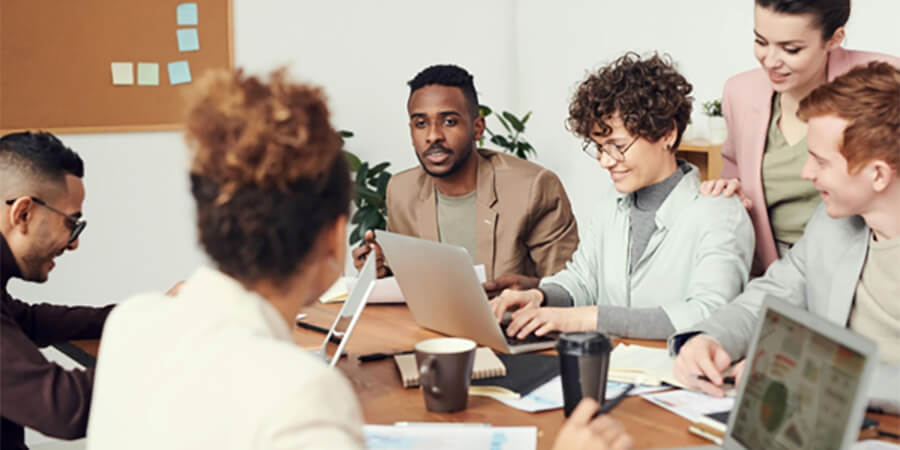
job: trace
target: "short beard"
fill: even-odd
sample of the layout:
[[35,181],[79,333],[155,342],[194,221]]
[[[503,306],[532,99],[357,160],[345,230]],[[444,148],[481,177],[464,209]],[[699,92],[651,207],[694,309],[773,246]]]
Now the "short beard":
[[436,178],[446,178],[458,172],[465,164],[471,156],[474,151],[474,143],[472,143],[467,149],[460,153],[461,157],[445,172],[441,173],[435,173],[429,170],[427,166],[417,151],[416,153],[417,159],[418,159],[423,170],[430,176]]
[[22,279],[29,282],[42,283],[48,281],[48,275],[42,272],[41,267],[46,263],[45,259],[27,257],[22,260],[24,267],[21,268]]

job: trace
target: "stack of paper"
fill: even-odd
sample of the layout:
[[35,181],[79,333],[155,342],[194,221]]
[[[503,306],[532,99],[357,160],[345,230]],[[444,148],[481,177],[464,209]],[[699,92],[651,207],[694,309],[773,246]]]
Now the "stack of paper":
[[363,429],[366,441],[366,448],[372,450],[390,449],[419,450],[447,450],[463,448],[470,450],[535,450],[537,445],[537,428],[533,426],[511,427],[494,427],[483,424],[459,423],[411,423],[402,425],[365,425]]
[[707,395],[699,392],[687,390],[672,390],[666,392],[643,395],[643,398],[678,415],[694,422],[700,421],[702,417],[708,414],[729,411],[734,407],[735,397],[724,397],[720,398]]
[[349,277],[339,277],[331,287],[324,293],[319,298],[322,303],[327,303],[338,302],[346,300],[349,295],[348,281],[355,283],[355,278]]
[[[367,300],[366,304],[401,303],[405,303],[405,299],[395,277],[385,277],[377,280]],[[345,301],[356,282],[356,278],[352,277],[341,277],[337,281],[327,292],[319,298],[322,303]],[[474,268],[479,281],[483,283],[486,278],[484,265],[476,265]]]
[[670,358],[666,349],[624,344],[620,343],[613,351],[611,355],[608,379],[625,383],[634,383],[638,382],[643,385],[659,386],[662,382],[679,387],[685,387],[676,380],[673,373],[674,360]]
[[[513,408],[530,412],[536,412],[563,408],[564,402],[561,377],[557,376],[545,384],[528,394],[519,398],[504,396],[489,396]],[[621,394],[628,385],[613,381],[607,381],[605,400],[609,400]],[[669,389],[668,387],[659,387],[637,386],[628,395],[639,395]],[[472,393],[470,387],[470,395],[479,395]]]

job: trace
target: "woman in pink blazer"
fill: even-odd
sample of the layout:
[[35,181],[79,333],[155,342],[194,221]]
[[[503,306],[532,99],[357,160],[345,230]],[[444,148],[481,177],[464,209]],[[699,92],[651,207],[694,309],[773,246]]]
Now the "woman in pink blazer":
[[[806,124],[795,115],[800,101],[816,87],[846,72],[853,67],[874,60],[886,61],[900,67],[900,59],[888,55],[842,49],[840,45],[845,36],[844,26],[850,14],[850,0],[755,0],[754,27],[755,40],[754,53],[762,67],[733,76],[726,83],[723,96],[723,111],[729,134],[721,149],[723,160],[722,179],[708,181],[701,186],[701,193],[712,195],[739,195],[749,210],[756,232],[756,248],[752,273],[759,276],[779,255],[774,235],[764,184],[766,173],[763,168],[774,104],[773,99],[776,94],[781,115],[777,125],[783,141],[790,145],[799,143],[806,136]],[[802,183],[799,169],[796,173],[796,183]],[[803,224],[810,218],[804,213]]]

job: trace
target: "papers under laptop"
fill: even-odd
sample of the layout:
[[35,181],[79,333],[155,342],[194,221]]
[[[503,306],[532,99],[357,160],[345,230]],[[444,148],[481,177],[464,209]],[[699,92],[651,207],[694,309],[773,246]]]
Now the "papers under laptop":
[[544,339],[531,336],[521,341],[506,337],[493,314],[486,295],[473,267],[471,258],[463,248],[378,230],[376,234],[376,240],[382,248],[387,262],[395,276],[415,321],[419,326],[449,335],[469,338],[502,353],[519,353],[552,348],[556,342],[552,339]]
[[[373,288],[376,277],[375,259],[371,254],[360,271],[358,280],[353,289],[349,294],[340,311],[334,321],[321,345],[319,352],[330,366],[335,366],[343,352],[353,330],[365,306],[367,299]],[[329,355],[327,351],[333,336],[340,336],[340,341],[335,352]]]
[[868,399],[869,386],[877,363],[876,346],[873,342],[847,329],[827,321],[823,318],[777,300],[767,299],[758,324],[733,409],[729,415],[722,447],[728,449],[752,449],[771,448],[794,449],[847,449],[856,440]]

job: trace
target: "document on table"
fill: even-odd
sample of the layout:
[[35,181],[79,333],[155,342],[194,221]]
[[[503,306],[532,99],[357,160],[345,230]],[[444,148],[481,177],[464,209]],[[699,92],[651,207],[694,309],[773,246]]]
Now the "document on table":
[[513,427],[496,427],[480,424],[454,423],[413,423],[406,425],[367,425],[363,427],[367,449],[372,450],[390,449],[419,450],[447,450],[463,448],[470,450],[535,450],[537,445],[537,428],[533,426]]
[[[375,285],[367,300],[367,304],[394,303],[406,303],[395,277],[386,277],[376,280]],[[342,277],[319,299],[324,303],[342,301],[346,299],[356,282],[356,279],[352,277]],[[483,264],[473,266],[479,281],[482,283],[486,281],[486,272]]]
[[680,387],[685,387],[675,379],[673,372],[674,360],[668,355],[668,351],[664,348],[657,348],[635,345],[630,345],[621,343],[614,348],[610,358],[609,379],[625,383],[631,383],[640,380],[640,384],[657,386],[664,382],[673,386]]
[[862,441],[859,441],[851,446],[851,450],[900,450],[900,445],[888,442],[876,440],[866,440]]
[[[563,408],[564,404],[561,377],[557,376],[527,395],[520,398],[514,398],[498,396],[493,398],[513,408],[530,412],[536,412]],[[607,400],[615,397],[625,390],[626,384],[613,381],[608,381],[605,396]],[[638,386],[629,393],[629,395],[638,395],[668,389],[668,387]]]
[[689,390],[680,389],[665,392],[641,395],[643,398],[653,403],[693,422],[697,422],[703,416],[708,414],[729,411],[733,408],[735,399],[732,397],[725,397],[721,398],[710,396],[706,394]]

